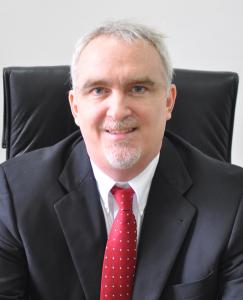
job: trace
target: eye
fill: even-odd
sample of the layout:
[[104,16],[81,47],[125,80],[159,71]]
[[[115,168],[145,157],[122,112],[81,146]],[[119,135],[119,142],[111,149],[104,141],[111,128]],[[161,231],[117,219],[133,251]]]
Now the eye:
[[136,86],[133,86],[131,90],[133,93],[142,94],[146,92],[146,88],[144,86],[138,85],[134,85]]
[[108,89],[101,87],[95,87],[97,88],[93,88],[91,91],[92,94],[96,96],[101,96],[108,93]]

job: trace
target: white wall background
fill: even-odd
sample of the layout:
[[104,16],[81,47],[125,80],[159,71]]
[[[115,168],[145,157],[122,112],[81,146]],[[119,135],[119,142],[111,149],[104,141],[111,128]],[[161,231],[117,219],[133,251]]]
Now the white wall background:
[[[180,68],[186,68],[212,70],[225,70],[238,72],[241,77],[236,110],[232,155],[232,162],[239,165],[243,166],[243,109],[243,37],[243,2],[239,0],[204,0],[200,1],[190,0],[152,0],[148,1],[140,0],[124,0],[120,1],[110,0],[97,1],[91,0],[86,1],[76,0],[61,1],[57,0],[0,0],[0,71],[3,67],[10,66],[50,65],[69,64],[74,44],[78,37],[102,22],[107,20],[124,19],[130,19],[156,27],[168,35],[168,44],[174,66]],[[2,85],[0,82],[0,133],[2,129],[2,119],[3,97]],[[0,149],[0,161],[5,160],[5,151]]]

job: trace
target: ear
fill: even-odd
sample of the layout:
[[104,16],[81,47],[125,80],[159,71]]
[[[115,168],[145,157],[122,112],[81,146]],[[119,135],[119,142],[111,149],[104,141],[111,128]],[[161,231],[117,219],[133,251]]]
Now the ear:
[[176,87],[175,84],[171,84],[171,86],[170,86],[166,101],[166,119],[167,121],[171,119],[172,113],[174,106],[177,93]]
[[74,120],[77,126],[78,125],[79,127],[78,114],[78,110],[79,112],[78,105],[77,101],[78,101],[76,94],[74,90],[70,90],[69,92],[69,96],[68,97],[71,110]]

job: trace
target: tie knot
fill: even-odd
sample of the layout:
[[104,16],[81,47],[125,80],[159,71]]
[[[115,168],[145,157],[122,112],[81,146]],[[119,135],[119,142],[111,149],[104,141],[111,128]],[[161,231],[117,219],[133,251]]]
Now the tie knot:
[[119,207],[119,209],[124,210],[132,210],[132,203],[133,199],[134,191],[131,187],[127,188],[121,188],[117,186],[114,186],[111,190],[111,192],[113,195]]

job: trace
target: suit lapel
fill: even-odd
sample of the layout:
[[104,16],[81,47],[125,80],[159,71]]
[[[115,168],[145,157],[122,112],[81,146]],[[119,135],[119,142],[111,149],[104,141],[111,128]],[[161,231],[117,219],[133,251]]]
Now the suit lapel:
[[85,294],[86,298],[92,300],[99,299],[100,282],[103,259],[104,251],[107,238],[105,222],[94,177],[91,168],[88,156],[82,143],[77,145],[71,154],[69,159],[60,177],[60,180],[68,192],[66,195],[55,204],[55,209],[75,266],[77,272]]
[[138,300],[152,300],[159,299],[165,286],[167,280],[187,233],[195,213],[195,209],[182,195],[188,190],[192,183],[182,161],[174,147],[165,137],[159,163],[153,179],[144,216],[143,224],[142,226],[138,251],[138,257],[136,279],[134,289],[133,299]]

